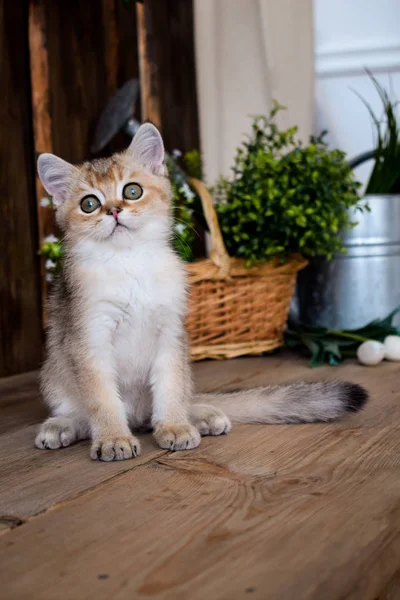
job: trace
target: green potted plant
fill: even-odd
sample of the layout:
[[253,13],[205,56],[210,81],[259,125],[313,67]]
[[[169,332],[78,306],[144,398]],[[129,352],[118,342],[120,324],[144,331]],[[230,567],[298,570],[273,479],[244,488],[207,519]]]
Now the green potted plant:
[[276,124],[274,118],[283,107],[276,103],[268,117],[255,117],[252,123],[251,136],[237,149],[232,178],[221,178],[215,188],[216,208],[225,244],[231,256],[244,257],[249,265],[274,259],[284,262],[295,254],[300,254],[308,260],[315,256],[333,257],[336,252],[343,251],[344,247],[339,232],[353,227],[355,223],[347,210],[352,207],[362,208],[357,192],[359,187],[347,162],[344,153],[338,150],[329,150],[324,140],[325,132],[316,138],[312,136],[307,144],[303,144],[296,138],[297,126],[281,131]]
[[[330,262],[317,258],[300,274],[298,280],[294,318],[300,324],[311,327],[320,326],[335,330],[349,330],[361,328],[371,321],[383,318],[400,305],[400,130],[396,103],[372,74],[368,72],[382,105],[382,116],[377,116],[366,101],[360,97],[370,114],[375,132],[375,149],[365,153],[349,162],[353,168],[367,160],[374,160],[374,165],[365,189],[364,203],[368,205],[369,210],[355,215],[354,210],[350,210],[350,218],[359,222],[353,230],[342,232],[342,243],[347,251],[345,255],[336,255]],[[399,316],[395,316],[394,322],[399,325]]]

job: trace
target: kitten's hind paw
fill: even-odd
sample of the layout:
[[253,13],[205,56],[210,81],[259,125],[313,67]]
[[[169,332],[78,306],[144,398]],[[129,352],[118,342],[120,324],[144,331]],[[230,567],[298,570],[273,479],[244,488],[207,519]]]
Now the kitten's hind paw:
[[231,422],[224,412],[214,406],[206,404],[193,404],[191,407],[191,420],[202,436],[217,436],[229,433],[232,428]]
[[78,440],[77,429],[74,420],[68,417],[55,416],[48,419],[42,424],[35,440],[35,444],[37,448],[50,450],[66,447]]
[[92,460],[98,460],[107,462],[134,458],[140,455],[141,449],[139,440],[133,436],[122,436],[115,438],[103,438],[95,439],[92,444],[90,454]]
[[178,424],[174,425],[160,424],[155,429],[154,436],[159,446],[162,448],[168,449],[172,451],[193,449],[200,445],[200,435],[196,428],[189,424]]

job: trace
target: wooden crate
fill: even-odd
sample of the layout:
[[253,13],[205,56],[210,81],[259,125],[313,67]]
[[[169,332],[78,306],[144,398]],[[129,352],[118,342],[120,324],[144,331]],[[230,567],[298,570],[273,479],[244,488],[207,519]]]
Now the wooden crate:
[[[5,95],[0,113],[0,141],[3,223],[8,223],[1,242],[0,377],[38,367],[41,353],[41,332],[47,293],[44,266],[37,253],[45,237],[54,231],[53,211],[40,204],[45,194],[40,182],[35,176],[37,155],[42,152],[52,152],[73,163],[91,158],[89,150],[97,121],[107,101],[127,80],[140,74],[142,97],[136,112],[138,118],[151,118],[161,129],[167,148],[185,151],[199,146],[196,92],[192,0],[147,0],[143,3],[125,0],[100,0],[96,2],[55,2],[51,0],[26,0],[19,2],[0,1],[0,61],[3,65]],[[129,140],[121,133],[104,149],[103,156],[126,147]]]

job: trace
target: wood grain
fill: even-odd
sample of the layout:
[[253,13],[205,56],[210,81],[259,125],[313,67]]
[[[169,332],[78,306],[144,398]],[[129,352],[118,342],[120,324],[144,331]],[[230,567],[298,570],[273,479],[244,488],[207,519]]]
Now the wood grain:
[[45,5],[49,67],[49,79],[52,114],[52,141],[54,152],[70,162],[79,162],[89,158],[89,148],[95,123],[107,99],[107,77],[104,57],[105,53],[105,35],[103,27],[103,15],[100,3],[59,3],[55,4],[50,0],[43,0]]
[[118,48],[118,28],[116,8],[116,4],[114,0],[101,0],[102,13],[105,39],[104,43],[105,47],[105,54],[106,86],[107,94],[112,95],[118,87],[117,80]]
[[33,171],[32,140],[30,109],[28,29],[28,3],[0,0],[0,63],[3,95],[0,104],[0,187],[1,191],[0,220],[2,227],[0,241],[0,377],[37,368],[41,357],[41,321],[38,249]]
[[142,444],[142,455],[134,460],[117,462],[110,464],[91,461],[89,455],[89,441],[82,442],[68,449],[63,449],[57,452],[39,450],[34,447],[34,441],[37,429],[36,425],[24,427],[13,433],[0,436],[0,505],[0,515],[11,515],[15,518],[23,520],[38,514],[59,503],[64,501],[124,472],[129,471],[167,452],[158,448],[150,435],[138,436]]
[[[126,3],[116,0],[103,0],[103,27],[105,35],[105,57],[107,81],[107,100],[130,79],[139,77],[139,70],[137,42],[136,8],[134,2]],[[122,131],[113,138],[100,154],[105,156],[125,149],[131,140]],[[138,100],[134,109],[136,119],[141,120],[141,109],[140,104]],[[100,115],[100,112],[96,117],[96,122]]]
[[137,10],[138,41],[142,106],[142,120],[149,119],[161,129],[166,149],[171,152],[175,147],[184,152],[199,147],[199,136],[193,25],[193,0],[147,0],[136,4]]
[[32,597],[47,600],[58,598],[107,599],[150,598],[166,600],[255,598],[262,600],[322,599],[392,600],[400,597],[400,394],[396,388],[400,368],[393,362],[369,369],[350,362],[339,368],[309,369],[305,361],[283,353],[270,357],[195,364],[195,374],[198,390],[228,389],[295,380],[339,379],[363,382],[372,395],[366,410],[334,424],[271,426],[236,426],[230,435],[219,438],[204,438],[198,450],[173,454],[156,449],[147,437],[143,461],[99,465],[89,461],[85,443],[59,452],[34,451],[32,444],[35,426],[29,423],[38,410],[28,406],[29,387],[36,396],[34,373],[0,382],[0,423],[3,412],[22,407],[28,416],[18,429],[15,418],[0,439],[0,582],[2,598],[16,600]]
[[[383,581],[390,580],[398,568],[400,545],[400,479],[392,476],[398,467],[399,435],[388,434],[381,440],[379,434],[369,442],[359,441],[357,458],[324,459],[323,453],[315,460],[302,460],[306,447],[300,444],[295,467],[289,465],[289,472],[273,473],[268,465],[254,471],[246,466],[247,474],[208,466],[197,460],[198,451],[192,452],[189,468],[177,469],[163,460],[135,469],[13,530],[0,538],[0,551],[6,558],[0,568],[0,576],[10,597],[21,598],[28,583],[40,598],[53,598],[57,589],[67,590],[70,596],[109,598],[147,597],[164,598],[223,598],[242,597],[250,587],[254,598],[317,598],[336,599],[340,597],[375,598]],[[294,463],[293,452],[275,450],[279,464]],[[245,446],[237,443],[237,450],[242,452],[249,447],[250,427],[240,427],[247,430]],[[271,437],[264,450],[265,464],[274,445]],[[107,584],[97,578],[101,574],[108,574]],[[373,457],[378,444],[380,452],[379,461]],[[30,551],[33,544],[41,549],[40,553]],[[237,433],[232,435],[231,444],[237,442]]]
[[156,18],[156,12],[154,2],[150,7],[150,2],[140,3],[136,3],[137,18],[138,48],[141,90],[141,109],[143,121],[149,120],[162,131],[162,125],[160,99],[161,94],[160,77],[160,59],[163,50],[160,44],[160,40],[154,33],[154,22]]
[[40,400],[36,371],[4,379],[0,379],[0,434],[9,433],[26,425],[30,425],[38,422],[42,420],[46,417],[47,411]]
[[[42,153],[47,152],[52,153],[51,123],[47,42],[46,44],[47,32],[44,4],[41,0],[30,0],[29,5],[29,49],[31,84],[32,106],[32,116],[34,139],[34,153],[35,159]],[[36,190],[36,204],[38,235],[38,249],[42,247],[45,236],[55,233],[55,222],[52,207],[41,206],[41,200],[48,196],[36,172],[35,176]],[[47,287],[45,263],[47,258],[41,257],[40,262],[42,311],[42,323],[46,325],[46,309]]]
[[198,115],[194,37],[194,27],[193,4],[192,0],[165,0],[161,3],[156,0],[152,0],[154,7],[154,12],[157,18],[157,34],[161,40],[162,50],[161,75],[161,105],[164,141],[166,148],[171,150],[177,148],[184,152],[188,150],[200,148]]

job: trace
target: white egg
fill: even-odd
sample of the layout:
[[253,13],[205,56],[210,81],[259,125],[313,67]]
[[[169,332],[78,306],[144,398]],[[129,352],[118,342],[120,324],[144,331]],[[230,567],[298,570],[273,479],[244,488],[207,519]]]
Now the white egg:
[[385,359],[392,361],[400,361],[400,336],[390,335],[385,338],[384,343]]
[[385,350],[384,345],[380,342],[373,340],[369,340],[364,342],[358,347],[357,352],[357,357],[360,363],[366,365],[371,366],[379,364],[384,359],[385,355]]

